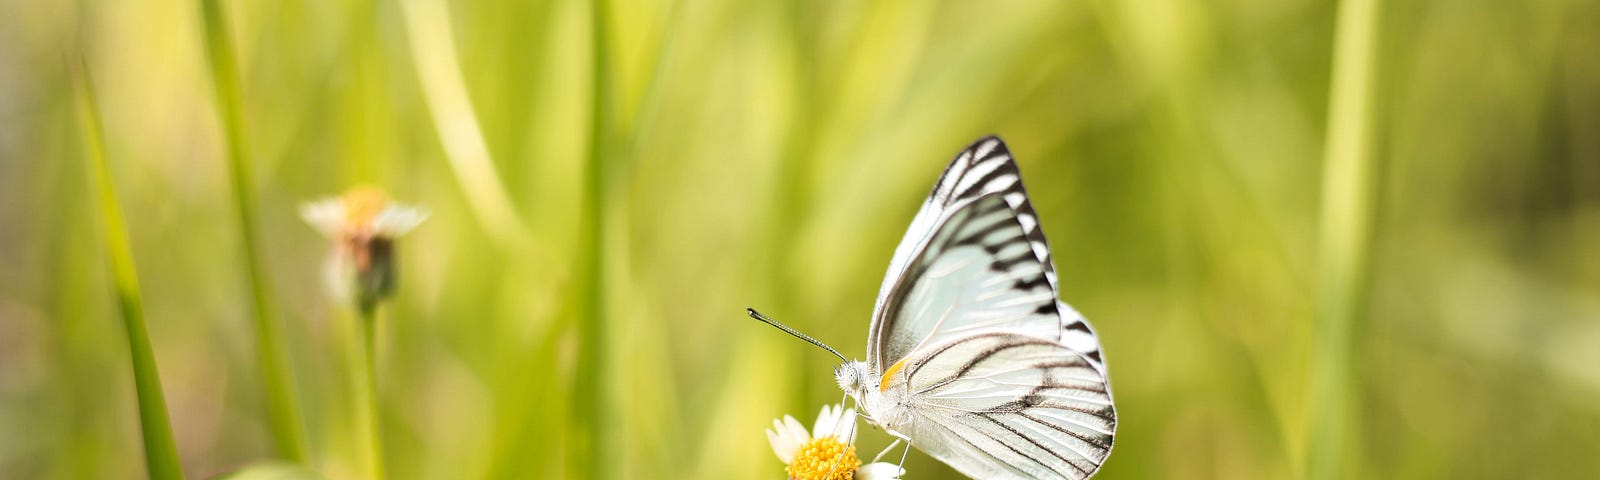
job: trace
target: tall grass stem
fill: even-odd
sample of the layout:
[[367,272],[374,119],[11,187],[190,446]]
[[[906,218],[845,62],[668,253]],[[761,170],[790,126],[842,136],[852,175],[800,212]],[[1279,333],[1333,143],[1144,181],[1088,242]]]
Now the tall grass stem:
[[606,0],[590,1],[592,86],[591,121],[587,163],[584,170],[579,254],[577,260],[579,310],[575,316],[579,345],[578,360],[574,376],[573,405],[574,413],[568,436],[574,443],[569,450],[571,457],[569,478],[605,478],[604,462],[598,453],[600,445],[606,445],[608,403],[606,383],[606,366],[607,322],[603,289],[605,284],[602,251],[605,242],[607,217],[604,207],[609,183],[605,177],[612,152],[610,148],[613,100],[608,21],[610,17]]
[[[538,248],[531,227],[521,219],[497,169],[470,93],[456,49],[450,5],[441,0],[401,0],[399,4],[418,80],[432,121],[454,179],[464,194],[471,213],[490,235],[496,246],[509,258],[519,258],[527,265],[548,265],[560,261],[547,250]],[[489,478],[515,478],[528,475],[523,466],[539,462],[526,460],[529,451],[545,451],[530,445],[540,442],[526,424],[542,413],[533,411],[536,405],[547,405],[547,399],[532,400],[531,386],[522,382],[528,377],[516,374],[506,396],[515,399],[506,403],[488,456],[490,465]],[[537,364],[548,365],[546,352],[553,351],[554,339],[567,324],[563,322],[549,326],[541,344],[552,348],[536,347],[508,363],[515,365]]]
[[1374,87],[1380,6],[1378,0],[1343,0],[1338,7],[1325,150],[1319,233],[1318,282],[1311,397],[1313,404],[1309,444],[1308,479],[1342,479],[1360,475],[1360,459],[1353,440],[1359,436],[1359,418],[1353,415],[1360,397],[1359,384],[1355,379],[1356,339],[1365,306],[1373,212],[1372,173],[1375,161],[1372,154]]
[[279,456],[302,464],[306,459],[306,449],[302,418],[292,379],[292,372],[285,353],[283,335],[274,313],[271,293],[258,242],[255,199],[243,121],[240,85],[232,43],[226,23],[226,15],[219,0],[200,0],[204,37],[209,69],[225,137],[227,162],[254,309],[256,351],[265,391],[268,421]]
[[524,253],[532,237],[529,229],[520,218],[492,160],[486,140],[471,101],[456,53],[448,5],[441,0],[404,0],[400,2],[419,80],[437,132],[452,171],[474,214],[482,224],[503,246]]
[[80,60],[75,69],[81,125],[88,156],[92,164],[93,188],[97,197],[108,263],[125,327],[134,379],[148,477],[154,480],[171,480],[184,478],[173,435],[156,362],[144,319],[140,289],[130,244],[106,155],[102,125],[87,69]]

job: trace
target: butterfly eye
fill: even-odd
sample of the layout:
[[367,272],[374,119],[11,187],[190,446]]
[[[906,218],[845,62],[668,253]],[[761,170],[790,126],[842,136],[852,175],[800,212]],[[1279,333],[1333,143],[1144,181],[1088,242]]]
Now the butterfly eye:
[[861,389],[861,379],[857,370],[849,363],[838,366],[835,373],[837,382],[842,389],[848,392],[853,392]]

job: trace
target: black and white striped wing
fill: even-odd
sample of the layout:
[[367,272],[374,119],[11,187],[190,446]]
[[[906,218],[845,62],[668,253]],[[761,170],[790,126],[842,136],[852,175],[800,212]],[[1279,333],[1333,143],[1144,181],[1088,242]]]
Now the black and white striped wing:
[[1103,371],[1099,344],[1091,328],[1080,314],[1058,299],[1056,276],[1039,222],[1020,180],[1020,172],[1002,140],[987,136],[971,144],[952,161],[917,214],[893,257],[877,300],[869,332],[867,360],[873,371],[881,373],[919,348],[982,333],[1008,332],[1055,341],[1085,356],[1096,369]]
[[1086,479],[1097,471],[1111,451],[1116,420],[1111,397],[1099,369],[1085,357],[1057,343],[1017,334],[991,333],[955,340],[916,354],[906,364],[903,380],[890,388],[907,388],[912,394],[913,418],[901,433],[908,435],[915,446],[972,478],[1061,479]]

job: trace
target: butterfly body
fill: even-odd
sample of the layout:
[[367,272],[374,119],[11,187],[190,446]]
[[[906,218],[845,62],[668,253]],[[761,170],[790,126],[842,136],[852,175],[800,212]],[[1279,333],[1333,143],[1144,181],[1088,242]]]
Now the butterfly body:
[[889,266],[869,330],[867,360],[842,364],[835,372],[840,387],[855,399],[868,421],[974,478],[1086,479],[1094,474],[1109,454],[1117,420],[1096,335],[1080,314],[1060,300],[1049,251],[1011,155],[999,138],[987,137],[974,142],[950,163],[913,221]]
[[891,375],[887,376],[888,383],[884,383],[885,376],[872,372],[867,362],[853,361],[840,366],[836,373],[836,377],[842,389],[853,398],[860,407],[867,421],[873,425],[898,435],[913,420],[911,404],[913,398],[903,382],[898,381]]

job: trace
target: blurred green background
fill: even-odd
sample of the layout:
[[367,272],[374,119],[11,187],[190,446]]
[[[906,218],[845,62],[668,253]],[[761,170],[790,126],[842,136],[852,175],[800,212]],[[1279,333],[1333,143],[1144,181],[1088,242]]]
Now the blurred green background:
[[[1064,296],[1099,328],[1119,406],[1117,446],[1099,478],[1292,478],[1307,474],[1318,284],[1319,221],[1337,3],[1329,0],[820,2],[648,1],[610,4],[597,70],[591,4],[571,1],[224,1],[236,49],[266,282],[287,342],[314,467],[333,479],[358,478],[340,307],[324,295],[319,270],[329,245],[297,216],[300,203],[369,182],[433,215],[401,244],[401,292],[379,321],[378,364],[388,468],[392,478],[545,478],[571,475],[574,387],[596,386],[598,475],[613,478],[779,478],[783,473],[761,430],[786,412],[810,422],[821,404],[838,401],[829,355],[743,317],[752,305],[859,358],[874,297],[893,248],[946,160],[979,135],[997,132],[1011,144],[1054,250]],[[1342,463],[1353,478],[1600,478],[1600,1],[1417,0],[1379,3],[1370,123],[1372,241],[1350,357],[1353,447]],[[126,343],[107,273],[69,60],[83,52],[103,111],[108,159],[125,212],[179,452],[188,475],[200,479],[274,456],[250,328],[253,313],[197,2],[173,0],[0,1],[0,479],[144,477]],[[913,478],[954,478],[953,472],[915,451],[906,465]],[[598,164],[590,148],[596,91],[604,96]],[[866,456],[888,443],[875,431],[860,438]],[[599,352],[599,371],[578,362],[584,352]]]

